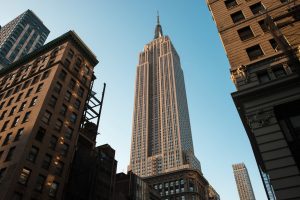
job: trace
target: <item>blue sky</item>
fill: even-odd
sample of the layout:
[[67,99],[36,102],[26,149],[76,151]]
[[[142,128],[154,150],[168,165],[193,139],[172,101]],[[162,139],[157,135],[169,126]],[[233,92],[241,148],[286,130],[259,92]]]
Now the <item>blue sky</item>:
[[201,163],[204,175],[220,195],[222,200],[239,200],[231,165],[238,162],[245,162],[249,172],[256,199],[261,200],[267,199],[262,184],[250,144],[230,95],[236,89],[230,79],[229,64],[213,20],[204,0],[109,0],[91,0],[87,1],[69,0],[61,1],[57,0],[45,1],[28,0],[24,1],[10,0],[11,1],[0,0],[1,10],[0,24],[3,25],[27,9],[33,10],[51,31],[47,42],[70,30],[74,30],[97,56],[100,62],[95,69],[97,79],[94,90],[101,94],[103,82],[107,82],[107,87],[100,126],[100,134],[97,139],[98,144],[110,144],[116,151],[116,158],[118,162],[118,171],[126,171],[129,161],[134,91],[135,72],[138,61],[138,55],[144,45],[153,39],[156,20],[156,13],[159,9],[164,34],[169,35],[181,59],[182,68],[184,72],[195,152]]

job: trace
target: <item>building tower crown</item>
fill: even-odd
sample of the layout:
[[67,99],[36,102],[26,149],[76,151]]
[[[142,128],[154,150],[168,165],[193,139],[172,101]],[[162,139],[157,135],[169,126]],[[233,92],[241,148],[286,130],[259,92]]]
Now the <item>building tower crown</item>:
[[160,24],[159,15],[159,13],[157,13],[157,24],[155,30],[155,34],[154,39],[156,39],[163,36],[163,33],[162,28]]

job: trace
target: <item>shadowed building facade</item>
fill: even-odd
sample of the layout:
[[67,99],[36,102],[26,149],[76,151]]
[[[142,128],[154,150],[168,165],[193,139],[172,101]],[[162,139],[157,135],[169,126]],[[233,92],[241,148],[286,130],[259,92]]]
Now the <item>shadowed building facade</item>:
[[93,70],[98,61],[95,56],[73,31],[70,31],[20,59],[0,72],[0,199],[36,200],[41,199],[62,199],[64,187],[69,175],[70,165],[73,159],[86,101],[89,95],[94,78]]
[[230,65],[231,78],[235,85],[237,90],[232,96],[249,139],[257,162],[267,195],[269,199],[300,199],[300,75],[300,65],[299,61],[300,53],[300,0],[206,0],[216,24],[226,52]]
[[238,163],[240,164],[235,164],[232,166],[237,187],[240,199],[241,200],[255,200],[255,198],[249,175],[246,167],[244,163]]
[[[28,10],[23,13],[7,24],[0,28],[0,64],[6,66],[22,57],[23,56],[42,46],[46,40],[46,39],[50,32],[40,19],[30,10]],[[0,69],[2,68],[0,65]]]

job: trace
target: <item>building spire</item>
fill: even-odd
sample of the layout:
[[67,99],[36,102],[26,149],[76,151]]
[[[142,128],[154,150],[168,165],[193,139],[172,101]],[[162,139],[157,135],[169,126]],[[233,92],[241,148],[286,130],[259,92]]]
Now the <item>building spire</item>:
[[156,39],[163,36],[162,28],[160,24],[159,12],[157,10],[157,24],[155,30],[155,34],[154,39]]

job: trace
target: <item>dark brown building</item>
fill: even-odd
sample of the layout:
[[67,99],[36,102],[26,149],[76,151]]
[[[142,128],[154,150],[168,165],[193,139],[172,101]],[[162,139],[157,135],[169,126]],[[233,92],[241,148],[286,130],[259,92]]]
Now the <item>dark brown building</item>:
[[128,174],[122,173],[118,173],[116,176],[116,180],[115,191],[114,200],[161,200],[160,196],[156,190],[150,186],[141,178],[135,174],[131,172],[128,172]]
[[160,195],[163,200],[209,200],[208,192],[209,184],[205,178],[200,174],[198,170],[190,169],[180,169],[175,171],[170,172],[159,175],[143,178],[145,182],[146,182],[156,190],[158,191]]
[[300,55],[300,39],[299,35],[300,29],[300,0],[206,0],[215,21],[227,55],[230,63],[231,78],[236,86],[237,91],[231,94],[250,141],[267,194],[269,199],[300,199],[300,77],[300,65],[299,61]]
[[86,101],[94,78],[93,70],[98,61],[95,56],[74,32],[70,31],[17,61],[5,70],[0,71],[0,199],[28,200],[43,199],[62,199],[64,186],[69,174],[70,165],[73,157]]
[[[115,184],[116,171],[117,167],[117,162],[114,158],[115,154],[115,150],[113,149],[107,144],[96,147],[94,145],[95,140],[93,140],[84,133],[91,131],[89,135],[92,137],[93,133],[97,134],[97,126],[92,123],[88,123],[88,126],[82,130],[80,134],[74,159],[72,164],[71,171],[66,190],[65,194],[65,199],[70,200],[112,200],[114,192]],[[85,131],[87,129],[90,131]],[[93,130],[93,126],[95,127]]]

